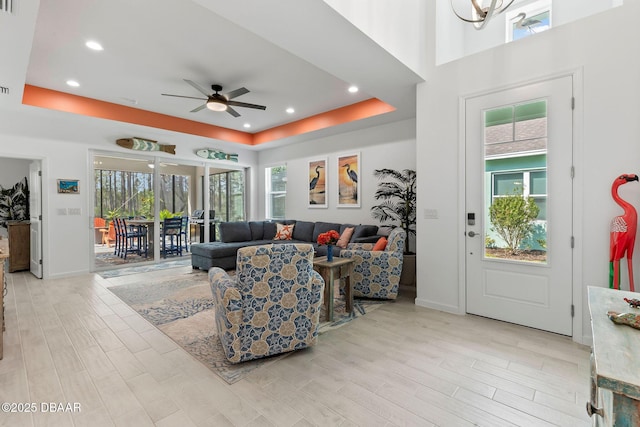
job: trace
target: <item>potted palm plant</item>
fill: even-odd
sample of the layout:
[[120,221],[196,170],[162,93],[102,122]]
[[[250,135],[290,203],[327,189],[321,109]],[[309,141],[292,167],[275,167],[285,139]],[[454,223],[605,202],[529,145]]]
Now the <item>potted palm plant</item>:
[[415,285],[415,253],[410,251],[410,239],[416,235],[416,184],[417,178],[415,170],[407,169],[400,171],[389,169],[378,169],[374,171],[374,176],[379,179],[390,179],[379,183],[374,198],[383,202],[371,208],[372,216],[380,221],[382,225],[392,228],[401,227],[406,233],[402,276],[400,280],[401,284]]

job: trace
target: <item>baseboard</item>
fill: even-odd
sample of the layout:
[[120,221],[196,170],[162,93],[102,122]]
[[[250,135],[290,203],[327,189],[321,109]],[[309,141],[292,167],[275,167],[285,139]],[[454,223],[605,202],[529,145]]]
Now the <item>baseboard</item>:
[[589,336],[583,336],[582,338],[582,342],[579,344],[582,344],[586,346],[593,347],[593,340],[591,335],[587,335]]
[[448,305],[434,302],[426,299],[416,298],[414,303],[419,306],[449,313],[463,315],[465,314],[458,306]]

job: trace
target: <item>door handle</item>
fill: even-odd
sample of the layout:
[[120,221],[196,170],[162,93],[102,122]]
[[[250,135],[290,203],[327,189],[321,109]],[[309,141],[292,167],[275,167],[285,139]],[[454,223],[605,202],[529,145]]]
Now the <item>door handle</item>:
[[466,234],[470,237],[474,237],[479,233],[475,233],[474,231],[470,231]]

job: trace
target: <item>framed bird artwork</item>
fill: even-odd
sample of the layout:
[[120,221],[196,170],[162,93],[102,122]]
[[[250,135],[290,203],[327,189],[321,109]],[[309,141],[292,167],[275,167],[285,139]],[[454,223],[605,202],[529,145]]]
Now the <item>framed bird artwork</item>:
[[328,208],[326,187],[327,185],[327,158],[319,158],[321,159],[309,160],[308,169],[309,174],[308,179],[309,185],[308,208]]
[[360,182],[359,178],[360,172],[360,152],[356,153],[340,155],[337,157],[338,191],[338,198],[337,207],[360,208]]

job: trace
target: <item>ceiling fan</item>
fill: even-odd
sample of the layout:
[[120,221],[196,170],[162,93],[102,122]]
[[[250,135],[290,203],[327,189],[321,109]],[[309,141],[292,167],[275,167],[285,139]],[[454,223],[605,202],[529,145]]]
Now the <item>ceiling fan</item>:
[[207,108],[213,111],[226,111],[234,117],[238,117],[241,115],[231,107],[241,107],[265,110],[266,106],[235,101],[231,100],[237,97],[245,94],[249,92],[249,90],[243,87],[242,87],[225,94],[218,93],[224,88],[220,85],[215,84],[210,87],[215,92],[211,94],[206,91],[206,90],[196,83],[187,79],[183,79],[185,81],[201,93],[206,96],[206,98],[202,98],[187,96],[167,94],[162,94],[160,95],[193,99],[197,99],[206,101],[204,104],[190,111],[193,112],[197,112],[205,108]]

